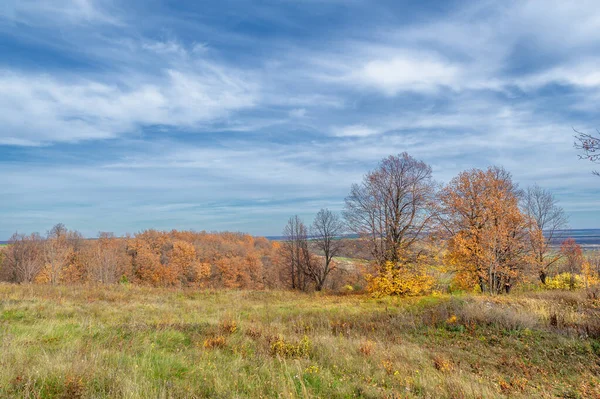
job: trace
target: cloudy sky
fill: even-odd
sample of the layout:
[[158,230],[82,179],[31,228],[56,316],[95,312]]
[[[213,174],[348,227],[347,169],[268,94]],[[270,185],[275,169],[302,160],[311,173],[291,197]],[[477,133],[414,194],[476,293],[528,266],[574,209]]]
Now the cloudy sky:
[[484,1],[472,2],[340,0],[183,1],[151,0],[1,0],[0,11],[0,241],[15,232],[45,231],[59,221],[92,237],[99,231],[134,232],[147,228],[243,231],[263,235],[279,235],[289,215],[297,213],[309,220],[321,206],[340,211],[350,186],[385,156],[406,151],[432,165],[435,179],[445,183],[463,169],[502,164],[522,187],[536,183],[553,191],[569,215],[572,228],[600,228],[600,178],[590,175],[594,165],[578,160],[573,145],[573,128],[591,133],[600,127],[600,3],[596,1]]

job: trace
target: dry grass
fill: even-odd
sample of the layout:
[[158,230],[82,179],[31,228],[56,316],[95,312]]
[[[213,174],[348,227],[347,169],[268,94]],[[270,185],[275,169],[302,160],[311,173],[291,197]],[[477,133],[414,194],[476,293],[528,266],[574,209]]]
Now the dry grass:
[[577,398],[600,397],[599,303],[582,293],[542,292],[503,297],[467,296],[433,296],[403,300],[391,298],[378,300],[357,296],[308,295],[285,292],[163,290],[134,287],[65,287],[0,285],[0,397],[51,398],[246,398],[296,397],[351,398],[468,398],[543,397]]

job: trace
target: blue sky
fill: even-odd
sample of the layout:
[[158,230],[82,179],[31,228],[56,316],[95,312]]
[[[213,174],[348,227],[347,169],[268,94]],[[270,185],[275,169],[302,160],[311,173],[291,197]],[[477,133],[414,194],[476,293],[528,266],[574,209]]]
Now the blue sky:
[[591,175],[593,165],[577,159],[572,128],[591,132],[600,127],[600,3],[596,1],[487,1],[473,2],[338,0],[271,1],[61,0],[2,0],[0,10],[0,239],[6,239],[14,232],[46,231],[58,221],[91,237],[99,231],[134,232],[147,228],[243,231],[263,235],[279,235],[289,215],[297,213],[309,220],[322,206],[341,211],[348,188],[383,157],[405,151],[431,164],[436,179],[444,183],[466,168],[504,165],[522,187],[535,183],[553,191],[568,214],[572,228],[600,228],[600,179]]

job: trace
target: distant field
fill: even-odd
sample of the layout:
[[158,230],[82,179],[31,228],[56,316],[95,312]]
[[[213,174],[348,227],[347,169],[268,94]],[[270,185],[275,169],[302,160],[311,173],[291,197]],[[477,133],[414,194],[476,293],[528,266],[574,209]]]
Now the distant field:
[[313,398],[381,398],[506,398],[583,398],[600,396],[600,341],[600,325],[597,302],[587,301],[581,293],[545,292],[494,298],[479,296],[435,296],[401,300],[393,299],[377,300],[359,296],[318,296],[285,292],[211,291],[179,291],[122,286],[105,288],[0,285],[0,397],[87,398]]

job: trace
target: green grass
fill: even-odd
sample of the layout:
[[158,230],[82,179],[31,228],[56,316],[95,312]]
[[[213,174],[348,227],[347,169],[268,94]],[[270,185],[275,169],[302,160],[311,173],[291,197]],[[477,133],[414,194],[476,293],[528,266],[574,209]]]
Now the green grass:
[[428,397],[505,398],[551,397],[572,398],[597,397],[600,393],[600,340],[600,328],[595,323],[598,304],[578,293],[544,292],[497,298],[469,295],[377,300],[359,296],[321,296],[279,292],[166,290],[134,287],[64,287],[0,285],[0,397],[87,398],[275,398]]

